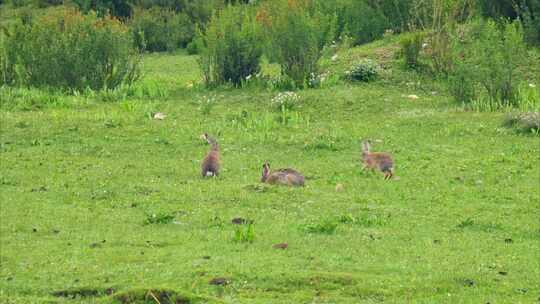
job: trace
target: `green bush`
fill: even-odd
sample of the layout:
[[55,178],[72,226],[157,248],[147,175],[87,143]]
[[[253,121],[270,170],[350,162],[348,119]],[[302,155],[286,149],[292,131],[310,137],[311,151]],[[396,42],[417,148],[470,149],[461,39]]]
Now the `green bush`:
[[200,55],[199,64],[203,73],[203,77],[207,86],[213,86],[228,83],[238,86],[250,75],[254,75],[260,71],[260,60],[262,53],[262,45],[261,41],[260,28],[250,13],[248,8],[240,6],[229,6],[213,16],[204,33],[200,35],[200,43],[197,44]]
[[16,23],[10,26],[4,33],[0,43],[0,63],[1,75],[0,84],[19,86],[49,87],[80,90],[88,87],[93,89],[114,88],[124,83],[128,84],[137,78],[139,57],[133,43],[133,38],[127,27],[115,19],[107,17],[99,18],[94,14],[84,15],[72,9],[64,9],[36,18],[34,22],[26,24]]
[[135,43],[140,50],[157,51],[172,51],[178,48],[185,47],[193,38],[195,29],[188,15],[184,13],[176,13],[171,10],[158,7],[154,7],[150,9],[135,9],[132,17],[130,20],[130,25],[135,36]]
[[[492,103],[499,103],[517,106],[519,102],[517,95],[520,82],[524,80],[519,71],[520,67],[531,63],[527,63],[528,56],[524,39],[523,29],[519,20],[511,23],[505,21],[500,25],[490,20],[475,26],[479,28],[454,36],[454,66],[449,76],[456,81],[450,81],[450,90],[457,101],[468,102],[474,95],[483,94]],[[456,87],[464,83],[466,87],[462,88]]]
[[420,33],[410,33],[412,34],[405,35],[400,41],[401,48],[401,52],[404,58],[406,67],[413,69],[419,67],[419,60],[420,52],[422,49],[423,39],[423,35]]
[[379,65],[375,62],[369,59],[364,59],[358,63],[353,66],[350,71],[346,71],[345,74],[346,78],[353,81],[361,81],[368,82],[373,80],[377,78],[379,70],[380,70]]
[[304,87],[308,85],[311,73],[318,73],[318,61],[321,56],[321,52],[325,44],[331,40],[334,36],[333,29],[333,18],[322,14],[317,10],[311,10],[306,1],[298,0],[276,0],[260,7],[257,13],[257,20],[264,25],[267,30],[269,38],[268,56],[280,64],[282,75],[286,75],[293,82],[296,87]]

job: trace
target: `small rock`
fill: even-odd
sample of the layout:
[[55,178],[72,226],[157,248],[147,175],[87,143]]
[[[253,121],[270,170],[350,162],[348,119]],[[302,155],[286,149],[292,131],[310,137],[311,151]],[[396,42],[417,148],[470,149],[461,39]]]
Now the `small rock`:
[[343,184],[339,183],[337,185],[336,183],[335,190],[337,192],[341,192],[345,189],[344,188]]
[[228,285],[230,282],[230,280],[226,278],[221,277],[218,277],[211,279],[209,282],[210,285]]
[[336,54],[332,56],[331,59],[332,61],[336,61],[338,57],[338,55]]
[[153,117],[154,119],[158,120],[162,120],[166,118],[166,114],[165,114],[161,112],[158,112],[154,114]]
[[407,96],[409,99],[415,100],[419,98],[417,95],[412,94]]
[[288,248],[288,244],[286,243],[279,243],[272,246],[275,249],[286,249]]

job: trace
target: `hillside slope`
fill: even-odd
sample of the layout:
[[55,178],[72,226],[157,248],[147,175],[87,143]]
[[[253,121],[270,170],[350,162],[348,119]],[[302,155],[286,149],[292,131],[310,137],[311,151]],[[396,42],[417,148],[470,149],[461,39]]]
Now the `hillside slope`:
[[[195,57],[182,54],[147,55],[144,60],[145,82],[166,88],[169,93],[155,100],[130,98],[117,102],[54,103],[40,110],[25,111],[4,107],[1,111],[0,303],[83,303],[108,302],[171,303],[175,297],[202,303],[533,303],[540,293],[539,228],[539,138],[501,127],[502,113],[470,113],[453,104],[438,84],[395,68],[392,48],[379,42],[352,50],[353,54],[387,58],[389,65],[382,80],[367,84],[339,84],[325,88],[300,91],[301,105],[289,113],[276,112],[270,102],[277,92],[255,88],[206,90],[191,84],[200,78]],[[393,153],[399,178],[388,182],[379,174],[360,171],[360,139],[373,139],[373,150]],[[263,161],[269,161],[273,168],[292,166],[307,176],[305,188],[270,187],[259,183]],[[219,179],[200,179],[200,162],[209,147],[198,137],[205,132],[215,136],[221,145],[223,169]],[[232,218],[253,219],[252,243],[236,239],[249,228],[231,224]],[[330,70],[344,69],[347,63],[340,58],[325,64]],[[225,287],[208,284],[216,277],[230,281]],[[167,114],[164,120],[150,119],[155,111]],[[287,242],[288,250],[274,249],[273,244]],[[390,83],[399,76],[403,83]]]

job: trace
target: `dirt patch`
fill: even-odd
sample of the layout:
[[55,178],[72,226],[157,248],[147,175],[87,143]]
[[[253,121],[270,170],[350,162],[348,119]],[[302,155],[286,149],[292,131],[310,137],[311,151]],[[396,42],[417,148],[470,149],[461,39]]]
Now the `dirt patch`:
[[241,218],[242,217],[236,217],[238,218],[233,218],[231,221],[231,223],[235,225],[252,224],[254,223],[254,220]]
[[216,277],[212,279],[209,282],[210,285],[228,285],[230,283],[230,279],[222,277]]
[[279,244],[274,244],[272,247],[275,249],[287,249],[288,247],[288,243],[277,243]]

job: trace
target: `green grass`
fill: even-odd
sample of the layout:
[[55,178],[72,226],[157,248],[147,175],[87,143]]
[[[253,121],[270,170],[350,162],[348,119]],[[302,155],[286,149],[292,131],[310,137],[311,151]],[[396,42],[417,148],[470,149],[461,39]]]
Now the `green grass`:
[[[516,133],[501,126],[504,114],[466,112],[442,92],[432,95],[432,86],[392,84],[392,67],[382,79],[373,83],[353,85],[341,82],[332,87],[299,91],[303,104],[285,119],[269,104],[277,92],[265,89],[220,89],[212,91],[186,84],[201,80],[195,58],[182,53],[145,56],[146,83],[154,83],[167,94],[126,95],[113,102],[98,94],[69,107],[69,96],[65,103],[36,109],[1,105],[0,165],[0,303],[186,303],[534,303],[540,294],[539,179],[538,137]],[[395,158],[397,179],[385,183],[381,174],[361,172],[359,138],[372,138],[374,150],[391,152]],[[274,168],[292,166],[306,175],[306,188],[294,189],[259,184],[262,163],[268,159]],[[209,147],[198,138],[204,131],[216,136],[221,146],[223,170],[219,179],[200,179],[200,162]],[[378,43],[352,50],[351,54],[378,54]],[[230,223],[237,216],[253,220],[253,224],[240,226]],[[208,283],[217,276],[231,282],[218,287]],[[161,121],[149,118],[157,111],[168,115]],[[289,243],[286,250],[271,248],[275,243]],[[396,77],[415,76],[399,70]],[[411,94],[420,96],[415,101],[406,97]],[[336,192],[338,182],[344,190]],[[204,105],[212,97],[212,106]]]

